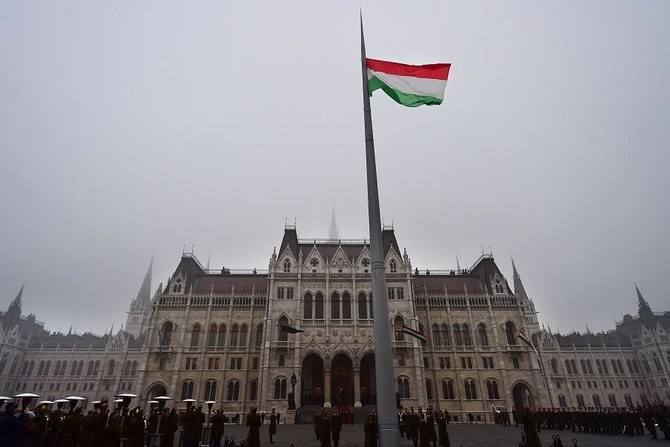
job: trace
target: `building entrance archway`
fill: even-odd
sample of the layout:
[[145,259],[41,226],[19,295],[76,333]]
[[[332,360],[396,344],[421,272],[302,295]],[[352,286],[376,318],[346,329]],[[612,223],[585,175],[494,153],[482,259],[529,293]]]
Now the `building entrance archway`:
[[513,397],[514,407],[517,412],[523,411],[527,408],[533,408],[533,399],[532,392],[529,386],[522,382],[518,382],[520,383],[515,384],[512,391]]
[[152,386],[149,390],[146,397],[147,397],[146,401],[152,400],[159,396],[166,396],[167,392],[166,388],[163,384],[157,383]]
[[333,405],[340,407],[350,407],[354,402],[353,362],[350,357],[343,353],[339,353],[334,357],[331,366],[331,387],[332,401]]
[[309,353],[303,360],[301,374],[301,385],[300,402],[301,406],[312,405],[322,405],[324,402],[324,364],[322,358],[318,355],[314,353]]
[[360,368],[360,393],[362,405],[376,405],[376,389],[375,366],[375,362],[374,353],[368,353],[362,357]]

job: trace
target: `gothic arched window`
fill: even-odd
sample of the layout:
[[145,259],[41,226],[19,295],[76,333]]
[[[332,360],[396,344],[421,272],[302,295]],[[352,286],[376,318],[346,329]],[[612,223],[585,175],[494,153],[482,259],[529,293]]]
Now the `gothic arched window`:
[[398,341],[402,341],[405,339],[404,334],[405,333],[401,332],[404,326],[404,320],[401,316],[397,316],[394,320],[393,324],[395,335],[395,340]]
[[392,273],[396,273],[397,271],[397,264],[394,258],[390,262],[390,272]]
[[194,386],[193,381],[190,380],[186,380],[182,383],[181,400],[188,399],[192,399],[193,397],[193,392]]
[[226,325],[222,323],[223,324],[220,324],[218,328],[217,345],[218,347],[222,347],[225,346],[226,336]]
[[192,330],[190,347],[195,347],[199,346],[201,328],[199,323],[197,323],[193,326]]
[[558,361],[554,358],[552,358],[550,362],[552,371],[552,373],[557,375],[559,374],[558,367]]
[[255,380],[250,383],[250,400],[253,401],[257,400],[258,386],[258,382]]
[[484,323],[480,323],[477,329],[479,342],[480,346],[485,347],[489,346],[488,336],[487,331],[486,325]]
[[240,347],[244,347],[247,346],[248,332],[248,328],[247,324],[242,324],[240,328],[240,332],[239,345]]
[[256,347],[260,347],[262,346],[263,338],[263,323],[259,323],[257,326],[255,340],[255,345]]
[[217,334],[217,328],[218,330],[216,323],[212,323],[209,328],[207,340],[207,345],[208,347],[212,347],[216,346]]
[[286,399],[287,389],[287,382],[286,378],[280,377],[275,379],[274,384],[274,399]]
[[432,341],[434,346],[442,346],[442,343],[440,331],[438,324],[433,324],[432,327]]
[[442,381],[442,389],[443,399],[447,400],[451,400],[455,399],[455,396],[453,382],[451,379],[447,379]]
[[283,269],[283,270],[285,273],[289,273],[291,270],[291,263],[289,259],[288,258],[284,260]]
[[470,379],[467,379],[464,381],[465,397],[468,400],[473,400],[477,399],[477,395],[476,386],[474,381]]
[[505,325],[505,329],[507,341],[508,345],[517,345],[517,333],[515,324],[511,321],[508,321]]
[[231,329],[231,334],[229,342],[229,346],[238,346],[239,336],[239,327],[237,324],[233,324],[232,328]]
[[490,400],[496,400],[500,399],[498,385],[496,381],[492,379],[488,379],[490,380],[487,380],[487,386],[488,396]]
[[462,327],[463,339],[464,345],[468,346],[472,346],[471,336],[468,324],[463,324]]
[[433,395],[432,382],[429,380],[431,379],[426,379],[425,383],[426,389],[426,395],[428,400],[432,400],[433,399]]
[[338,293],[334,292],[331,297],[331,318],[339,320],[340,318],[340,298]]
[[226,400],[232,401],[236,401],[239,400],[239,392],[240,384],[238,380],[233,379],[229,381],[227,385],[227,389]]
[[160,346],[169,346],[171,343],[172,334],[173,330],[173,326],[171,322],[167,320],[163,325],[159,335],[160,341]]
[[445,347],[446,346],[451,346],[451,339],[449,330],[449,326],[445,323],[443,323],[441,327],[442,337],[442,341]]
[[406,378],[401,377],[397,379],[397,392],[400,398],[402,399],[406,399],[410,398],[410,395],[409,380]]
[[462,346],[463,344],[462,335],[460,325],[454,323],[453,328],[453,333],[455,341],[456,346]]
[[277,332],[277,337],[278,341],[288,341],[288,334],[286,331],[282,330],[282,326],[289,326],[289,322],[287,316],[283,316],[279,318],[277,328],[278,334]]
[[350,320],[352,315],[351,304],[351,296],[346,291],[342,296],[342,319],[346,320]]
[[315,306],[314,319],[319,320],[323,320],[324,318],[324,299],[322,294],[321,293],[317,293],[315,297]]
[[305,320],[309,320],[313,319],[313,297],[311,293],[307,292],[304,297],[304,310],[303,317]]
[[364,292],[360,292],[358,296],[358,318],[361,319],[368,319],[367,312],[367,298]]
[[216,398],[216,392],[217,384],[215,380],[210,380],[206,382],[204,390],[204,401],[214,401]]

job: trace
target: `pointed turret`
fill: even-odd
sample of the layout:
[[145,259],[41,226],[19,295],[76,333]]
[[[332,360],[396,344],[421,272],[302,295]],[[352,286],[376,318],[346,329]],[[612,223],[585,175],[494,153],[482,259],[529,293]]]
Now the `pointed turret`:
[[634,283],[636,292],[636,294],[637,292],[639,316],[648,315],[653,315],[652,309],[648,303],[644,298],[641,293],[636,283]]
[[151,296],[152,269],[153,267],[153,257],[152,257],[148,268],[143,281],[139,290],[135,303],[143,306],[149,303]]
[[24,288],[24,284],[23,283],[17,294],[9,306],[3,317],[3,325],[4,329],[8,331],[14,328],[18,323],[20,319],[21,315],[22,300],[22,296]]
[[329,239],[334,240],[338,240],[339,238],[339,234],[336,221],[335,211],[335,207],[333,206],[331,214],[331,222],[329,232]]
[[134,336],[137,337],[142,333],[146,325],[149,313],[150,303],[152,295],[151,294],[152,271],[153,265],[153,257],[152,257],[148,268],[136,298],[131,302],[126,323],[126,331],[127,331]]
[[513,258],[512,257],[513,276],[514,288],[514,292],[517,297],[527,300],[529,299],[515,265]]

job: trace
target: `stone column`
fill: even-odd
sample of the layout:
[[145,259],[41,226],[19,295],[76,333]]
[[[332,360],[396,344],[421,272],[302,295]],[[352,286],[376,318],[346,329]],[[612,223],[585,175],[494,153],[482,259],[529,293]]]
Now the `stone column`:
[[354,408],[358,408],[362,407],[361,401],[360,390],[360,368],[354,368],[353,372],[354,376],[354,401],[355,399]]
[[331,407],[331,370],[329,367],[325,367],[324,370],[324,407]]

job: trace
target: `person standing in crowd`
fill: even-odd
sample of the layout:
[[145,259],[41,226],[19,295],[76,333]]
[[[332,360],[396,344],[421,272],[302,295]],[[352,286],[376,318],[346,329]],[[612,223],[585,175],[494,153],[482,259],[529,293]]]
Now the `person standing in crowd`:
[[442,447],[450,447],[450,441],[447,430],[447,416],[444,411],[440,411],[437,418],[439,445]]
[[161,443],[160,447],[174,447],[174,442],[175,434],[178,429],[178,417],[175,409],[173,408],[169,413],[166,408],[164,416],[161,422],[161,426],[159,432],[163,435],[161,438]]
[[211,430],[210,447],[219,447],[221,439],[224,435],[225,428],[224,417],[221,410],[216,410],[211,420],[212,425]]
[[273,438],[273,437],[277,432],[278,417],[276,413],[276,409],[272,407],[272,409],[269,422],[269,431],[268,429],[270,442],[272,444],[274,443]]
[[411,439],[414,447],[418,447],[418,439],[419,431],[420,415],[415,412],[414,407],[410,407],[410,413],[408,417],[407,431],[408,439]]
[[247,417],[246,425],[248,426],[247,447],[260,447],[260,431],[261,421],[260,417],[257,413],[257,409],[254,407],[252,407]]
[[343,422],[342,415],[340,415],[338,411],[336,411],[331,418],[331,428],[333,447],[339,447],[340,434],[342,427]]
[[4,411],[0,418],[0,446],[17,447],[17,443],[18,433],[25,421],[28,415],[24,413],[19,413],[16,404],[13,402],[7,402],[5,405]]
[[320,423],[319,438],[321,447],[331,447],[331,426],[330,415],[325,411],[320,418]]
[[427,412],[426,421],[429,438],[430,441],[433,445],[433,447],[437,447],[437,435],[435,427],[435,419],[432,410],[432,408],[428,408]]
[[364,447],[377,447],[377,428],[376,417],[371,413],[366,419],[364,426]]
[[524,413],[520,417],[520,422],[523,426],[523,432],[525,436],[526,441],[525,443],[526,447],[541,447],[541,445],[537,430],[537,420],[534,413],[529,409],[527,408]]
[[316,412],[313,418],[314,432],[315,432],[316,440],[318,441],[320,437],[320,428],[321,414],[320,412]]

